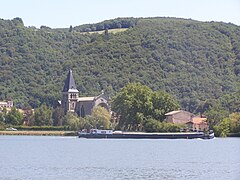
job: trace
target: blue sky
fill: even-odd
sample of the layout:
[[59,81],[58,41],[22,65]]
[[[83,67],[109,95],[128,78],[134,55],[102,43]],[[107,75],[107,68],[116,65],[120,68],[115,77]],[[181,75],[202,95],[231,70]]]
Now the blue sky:
[[33,26],[40,27],[42,24],[53,28],[68,27],[71,25],[75,26],[83,24],[94,23],[100,22],[104,20],[113,19],[119,17],[172,17],[189,18],[201,21],[215,21],[230,22],[237,25],[240,25],[240,0],[118,0],[120,1],[114,0],[0,0],[1,7],[0,18],[5,19],[12,19],[16,17],[19,17],[23,19],[25,26]]

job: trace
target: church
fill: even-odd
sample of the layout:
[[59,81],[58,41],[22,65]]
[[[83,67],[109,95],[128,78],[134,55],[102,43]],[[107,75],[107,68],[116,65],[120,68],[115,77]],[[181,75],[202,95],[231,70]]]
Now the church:
[[67,77],[65,81],[64,86],[62,93],[62,97],[61,104],[66,114],[68,112],[72,112],[78,114],[78,116],[83,117],[84,117],[87,115],[91,115],[92,109],[97,106],[101,106],[105,108],[110,112],[110,107],[108,103],[108,98],[104,95],[103,91],[100,95],[91,97],[79,97],[79,92],[77,89],[73,76],[71,68],[68,73]]

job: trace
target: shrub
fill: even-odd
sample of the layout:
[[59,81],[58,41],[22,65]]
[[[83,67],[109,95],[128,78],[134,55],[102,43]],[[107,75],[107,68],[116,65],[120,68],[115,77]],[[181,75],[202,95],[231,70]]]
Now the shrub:
[[14,126],[14,128],[18,129],[16,130],[31,131],[61,131],[68,130],[68,128],[64,126]]
[[171,123],[161,122],[151,118],[149,119],[147,119],[145,125],[144,123],[144,128],[146,132],[180,132],[180,129],[186,127],[183,125],[173,124]]

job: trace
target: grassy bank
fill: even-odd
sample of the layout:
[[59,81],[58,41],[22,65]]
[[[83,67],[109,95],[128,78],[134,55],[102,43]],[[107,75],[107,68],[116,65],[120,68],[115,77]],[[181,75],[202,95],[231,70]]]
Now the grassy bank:
[[73,131],[0,131],[0,135],[21,135],[38,136],[77,136],[77,132]]

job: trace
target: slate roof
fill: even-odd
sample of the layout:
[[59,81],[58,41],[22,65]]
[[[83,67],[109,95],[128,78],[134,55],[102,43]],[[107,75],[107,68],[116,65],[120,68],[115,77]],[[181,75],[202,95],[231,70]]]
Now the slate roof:
[[74,79],[72,74],[72,70],[70,69],[68,73],[67,77],[64,84],[63,92],[69,92],[69,90],[75,90],[73,91],[78,92]]

